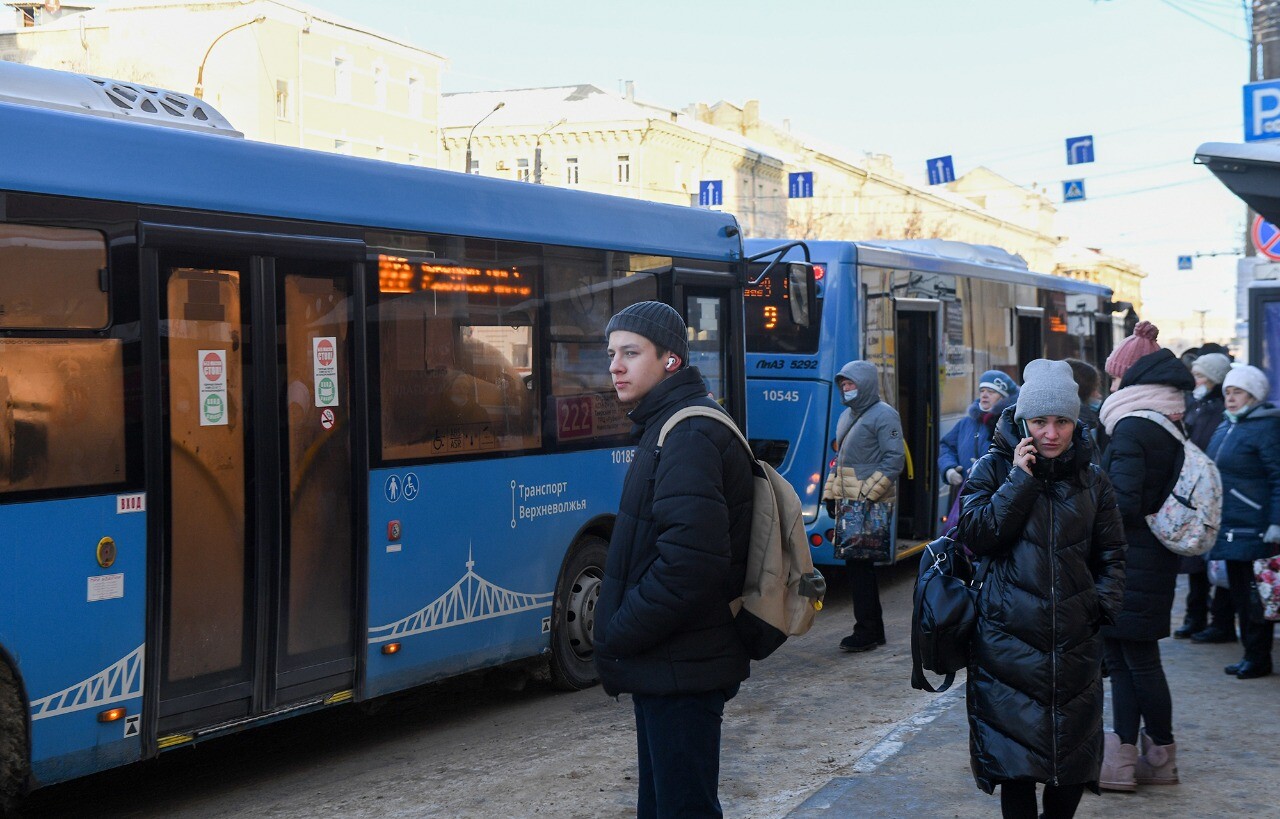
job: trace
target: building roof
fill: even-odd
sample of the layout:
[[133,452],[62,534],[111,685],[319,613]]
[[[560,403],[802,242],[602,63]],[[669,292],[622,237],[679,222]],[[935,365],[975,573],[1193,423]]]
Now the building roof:
[[[554,87],[449,93],[442,95],[440,115],[441,128],[470,128],[484,118],[481,128],[492,127],[546,130],[563,118],[566,124],[557,127],[573,130],[574,126],[602,123],[644,123],[659,121],[672,124],[681,129],[729,144],[785,164],[795,162],[795,157],[783,151],[746,138],[739,134],[701,122],[684,113],[613,94],[589,83]],[[504,107],[485,118],[501,102]]]

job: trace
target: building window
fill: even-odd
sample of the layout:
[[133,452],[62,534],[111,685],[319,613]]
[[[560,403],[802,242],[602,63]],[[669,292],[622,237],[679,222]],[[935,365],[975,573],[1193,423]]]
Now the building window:
[[467,171],[468,173],[478,175],[480,172],[480,164],[479,160],[473,158],[470,162],[470,166]]
[[411,117],[416,118],[421,118],[423,114],[423,83],[420,77],[410,75],[408,78],[408,112]]
[[530,161],[526,158],[517,159],[517,169],[516,178],[517,180],[526,182],[530,181]]
[[351,151],[349,141],[342,139],[334,139],[334,152],[345,155],[350,155]]
[[334,66],[335,98],[339,101],[350,101],[351,97],[351,80],[350,67],[347,60],[341,57],[334,57]]
[[387,93],[386,74],[383,66],[373,66],[373,82],[375,105],[381,109],[385,109],[387,102]]
[[386,149],[383,145],[375,146],[375,158],[382,160],[385,160],[386,156]]
[[421,164],[421,158],[419,154],[415,153],[408,153],[408,164],[415,165]]
[[631,168],[629,155],[618,155],[616,167],[616,181],[620,184],[630,184],[631,178]]
[[677,191],[687,190],[683,173],[682,162],[677,159],[674,163],[673,177],[674,187]]
[[291,120],[290,101],[290,83],[286,80],[277,79],[276,84],[276,115],[278,119],[286,121]]
[[575,185],[579,184],[579,163],[577,157],[567,157],[565,161],[565,181],[567,185]]

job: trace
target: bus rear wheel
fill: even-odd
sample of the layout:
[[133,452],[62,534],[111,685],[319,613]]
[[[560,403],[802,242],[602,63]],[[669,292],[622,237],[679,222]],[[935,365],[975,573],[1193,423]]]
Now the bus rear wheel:
[[16,678],[12,670],[4,661],[0,659],[0,816],[9,816],[16,808],[18,797],[24,792],[27,775],[27,751],[25,715]]
[[571,550],[562,568],[555,593],[551,633],[551,650],[550,669],[553,685],[564,690],[582,690],[599,682],[594,665],[594,618],[604,572],[608,543],[598,536],[587,536],[578,541]]

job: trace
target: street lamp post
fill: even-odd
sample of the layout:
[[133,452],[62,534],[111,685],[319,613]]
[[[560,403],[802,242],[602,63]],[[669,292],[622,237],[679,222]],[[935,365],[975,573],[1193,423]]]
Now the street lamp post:
[[534,178],[535,184],[542,184],[542,171],[540,139],[555,128],[563,124],[567,121],[567,117],[562,117],[558,121],[547,127],[544,131],[537,135],[535,142],[534,171]]
[[260,16],[254,19],[244,22],[232,27],[218,35],[209,46],[199,66],[196,84],[194,94],[198,99],[203,99],[203,73],[206,62],[215,45],[225,36],[239,29],[265,21],[266,16]]
[[471,162],[471,140],[476,127],[495,112],[504,107],[505,102],[498,102],[495,106],[471,127],[466,143],[465,156],[464,173],[470,174]]

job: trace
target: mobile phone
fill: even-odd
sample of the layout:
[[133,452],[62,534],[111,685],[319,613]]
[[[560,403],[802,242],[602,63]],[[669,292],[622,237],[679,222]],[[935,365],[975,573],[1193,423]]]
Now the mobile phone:
[[1031,437],[1027,424],[1026,420],[1024,418],[1018,422],[1021,433],[1023,438]]

